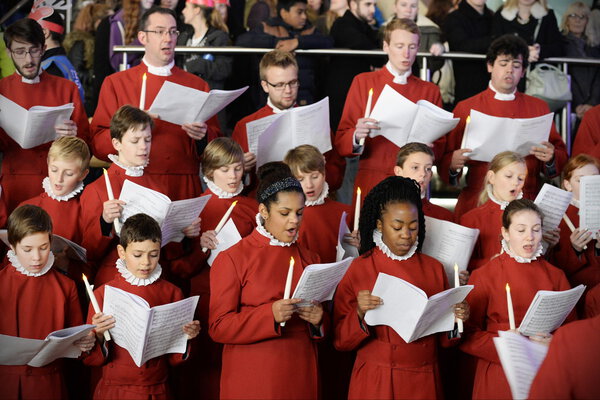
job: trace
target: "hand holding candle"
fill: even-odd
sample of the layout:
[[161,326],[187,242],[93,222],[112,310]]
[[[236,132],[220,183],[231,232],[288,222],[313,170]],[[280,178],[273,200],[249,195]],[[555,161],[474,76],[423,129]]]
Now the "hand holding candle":
[[516,330],[516,327],[514,313],[512,301],[509,284],[507,282],[506,287],[508,313],[510,330]]
[[361,191],[360,187],[357,188],[356,197],[356,201],[354,217],[354,231],[358,231],[359,225],[360,212],[361,202]]
[[[454,281],[455,287],[459,287],[460,286],[459,273],[459,269],[457,264],[455,262],[454,269]],[[463,323],[462,319],[458,318],[455,319],[455,320],[457,324],[459,334],[460,333],[462,333],[464,329]]]
[[[369,118],[371,111],[373,92],[373,88],[371,88],[368,94],[368,98],[365,110],[364,118]],[[365,138],[361,138],[359,142],[359,146],[363,146],[365,141]]]
[[[563,219],[565,223],[568,227],[570,230],[572,234],[576,229],[574,225],[570,219],[567,215],[568,214],[564,214],[563,217]],[[587,245],[583,245],[583,250],[587,250]]]
[[[108,174],[106,169],[103,168],[103,170],[105,181],[107,191],[108,199],[109,200],[114,200],[114,195],[112,189],[112,188]],[[118,218],[114,218],[114,223],[115,231],[120,232],[121,228],[121,223]]]
[[[233,209],[237,203],[236,199],[230,206],[220,221],[215,229],[216,234],[218,234],[229,218],[233,210]],[[203,246],[202,251],[205,252],[209,249]]]
[[[89,297],[95,313],[100,313],[101,311],[98,303],[91,286],[89,283],[85,274],[82,274],[83,280]],[[107,331],[105,331],[104,334],[105,341],[110,341],[111,339],[110,333]]]
[[[293,257],[291,257],[287,276],[286,281],[284,292],[284,299],[289,299],[291,294],[291,289],[293,274],[293,270],[294,264],[295,262]],[[285,322],[281,322],[279,326],[284,327],[286,323]]]
[[143,110],[145,109],[146,88],[147,76],[147,75],[148,74],[144,73],[142,79],[142,86],[140,95],[139,106],[140,109]]

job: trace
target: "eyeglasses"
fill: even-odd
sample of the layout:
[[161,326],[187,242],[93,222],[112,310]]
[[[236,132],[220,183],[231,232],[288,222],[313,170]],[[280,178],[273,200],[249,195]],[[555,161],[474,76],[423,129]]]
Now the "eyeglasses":
[[571,18],[580,20],[584,20],[588,18],[586,15],[581,15],[573,13],[574,14],[569,14],[568,17]]
[[287,85],[290,89],[294,89],[298,88],[300,83],[299,80],[295,80],[288,82],[283,82],[275,84],[271,83],[266,80],[264,80],[269,86],[273,87],[276,91],[280,91],[284,90]]
[[36,58],[41,57],[42,53],[42,48],[40,47],[33,47],[28,50],[21,48],[15,50],[9,49],[10,51],[13,55],[15,59],[21,59],[25,58],[28,53],[32,58]]
[[179,36],[180,33],[181,32],[175,29],[167,30],[163,29],[159,29],[157,30],[143,30],[143,32],[150,33],[154,33],[162,37],[166,34],[171,37],[175,37]]

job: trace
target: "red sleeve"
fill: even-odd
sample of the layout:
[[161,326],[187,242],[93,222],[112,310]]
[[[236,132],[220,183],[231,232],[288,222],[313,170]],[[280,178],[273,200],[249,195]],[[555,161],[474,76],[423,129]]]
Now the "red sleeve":
[[588,154],[600,159],[600,105],[593,108],[583,115],[584,117],[578,129],[574,144],[572,150],[572,157],[582,153]]
[[109,237],[102,235],[100,220],[102,217],[102,212],[104,200],[100,198],[100,194],[95,187],[91,186],[85,189],[81,197],[81,206],[80,229],[82,236],[82,241],[81,245],[87,250],[87,257],[89,261],[98,261],[104,256],[114,237]]
[[362,87],[361,81],[357,75],[353,80],[348,93],[339,125],[335,135],[335,146],[339,154],[344,157],[352,157],[360,154],[353,152],[354,142],[354,132],[358,119],[364,117],[364,108],[367,102],[367,98],[362,98],[368,93],[368,89]]

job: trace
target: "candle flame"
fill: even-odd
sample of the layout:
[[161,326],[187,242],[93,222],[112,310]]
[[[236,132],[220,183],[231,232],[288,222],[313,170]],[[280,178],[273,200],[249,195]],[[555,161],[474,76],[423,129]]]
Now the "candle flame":
[[361,191],[360,187],[357,187],[357,196],[360,196],[361,195]]
[[86,275],[82,273],[82,277],[84,280],[88,280],[87,279]]
[[290,266],[291,266],[293,267],[295,263],[295,261],[293,257],[290,257]]
[[466,124],[470,123],[471,117],[469,116],[467,116],[466,120]]
[[458,266],[456,262],[454,265],[454,270],[457,271],[458,271],[459,267],[458,269]]
[[147,79],[147,75],[145,72],[143,75],[143,80],[146,80]]
[[107,174],[107,170],[105,168],[101,168],[103,169],[103,173],[106,174]]
[[510,292],[510,287],[508,283],[506,283],[506,291],[509,292]]
[[369,92],[369,96],[372,96],[373,94],[373,88],[370,88]]
[[238,200],[237,200],[233,202],[232,205],[233,206],[235,206],[237,204]]

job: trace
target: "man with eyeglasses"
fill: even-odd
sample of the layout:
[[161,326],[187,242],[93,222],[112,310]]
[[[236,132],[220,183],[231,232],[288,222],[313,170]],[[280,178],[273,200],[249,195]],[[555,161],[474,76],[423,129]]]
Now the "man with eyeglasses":
[[[7,28],[4,39],[9,55],[15,67],[16,72],[0,81],[0,94],[24,108],[29,109],[34,106],[56,107],[73,102],[74,110],[70,119],[55,125],[56,137],[67,136],[78,136],[88,142],[89,126],[77,87],[74,83],[66,79],[49,74],[41,69],[41,61],[45,48],[45,40],[43,28],[33,19],[26,18],[17,21]],[[9,213],[23,201],[38,195],[42,190],[42,181],[48,174],[47,155],[51,142],[29,149],[23,149],[0,127],[0,150],[3,154],[1,183],[2,187],[2,197]]]
[[[127,104],[139,106],[144,73],[146,76],[145,110],[150,107],[163,84],[167,81],[203,91],[210,91],[208,84],[198,76],[184,71],[174,65],[174,50],[179,33],[174,12],[168,8],[152,7],[142,15],[138,38],[145,48],[144,56],[140,64],[127,70],[115,73],[106,78],[101,88],[98,105],[91,124],[92,149],[95,156],[106,161],[113,150],[110,134],[110,119],[120,106]],[[148,166],[143,170],[165,190],[165,194],[173,200],[185,199],[199,196],[202,192],[199,176],[200,155],[208,141],[221,135],[216,115],[206,122],[192,122],[178,125],[161,120],[159,116],[153,116],[155,125],[152,134],[152,147]]]

